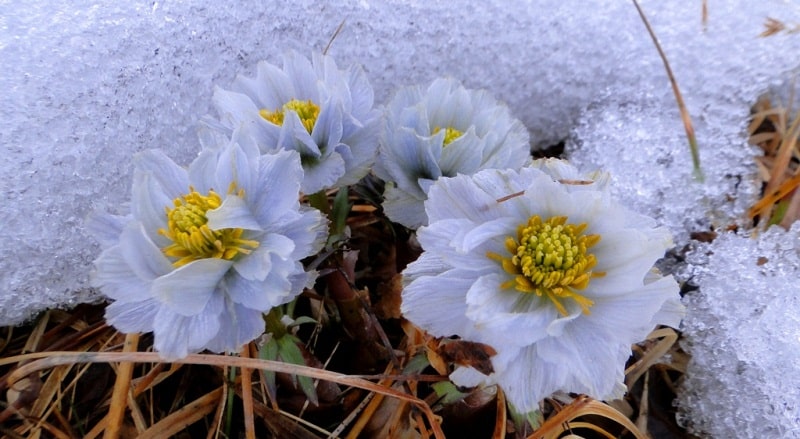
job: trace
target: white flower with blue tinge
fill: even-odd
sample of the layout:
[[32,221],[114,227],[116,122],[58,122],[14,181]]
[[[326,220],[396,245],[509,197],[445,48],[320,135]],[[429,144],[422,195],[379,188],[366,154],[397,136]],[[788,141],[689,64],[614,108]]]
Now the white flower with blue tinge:
[[452,177],[458,174],[472,174],[486,168],[518,169],[530,162],[529,134],[520,121],[512,117],[508,108],[496,100],[486,90],[467,90],[455,79],[441,78],[432,82],[426,90],[417,86],[400,89],[387,106],[385,124],[380,142],[378,159],[374,170],[377,175],[388,183],[385,192],[384,212],[393,221],[414,229],[427,223],[423,204],[430,186],[441,176]]
[[238,352],[242,345],[262,334],[266,328],[261,314],[291,300],[314,281],[317,273],[306,272],[300,260],[319,251],[327,236],[327,222],[317,210],[302,208],[298,200],[302,170],[297,152],[284,151],[263,155],[245,140],[207,149],[186,169],[178,166],[158,150],[146,151],[136,156],[131,211],[128,216],[96,215],[88,225],[105,249],[95,262],[92,284],[114,301],[106,309],[106,320],[122,332],[154,332],[154,347],[164,359],[175,359],[205,349],[217,352]]
[[499,384],[519,412],[531,412],[541,400],[558,391],[584,393],[603,400],[624,395],[624,366],[631,353],[631,344],[642,341],[658,323],[677,327],[683,315],[676,280],[656,274],[652,266],[671,245],[671,234],[651,219],[627,210],[611,199],[606,189],[607,176],[599,175],[596,183],[565,163],[537,161],[533,167],[515,170],[484,170],[474,175],[440,179],[431,187],[425,207],[431,225],[418,229],[418,239],[425,252],[403,272],[402,311],[406,318],[436,337],[457,336],[469,341],[487,344],[498,352],[492,359],[494,372],[488,376],[468,367],[458,367],[450,376],[457,385]]
[[330,56],[314,54],[310,60],[291,50],[283,58],[282,69],[265,61],[258,63],[256,78],[237,76],[229,91],[216,87],[213,100],[220,114],[222,125],[231,130],[244,128],[254,137],[262,152],[284,149],[298,151],[305,173],[301,189],[305,193],[310,194],[329,188],[346,186],[357,182],[368,173],[375,159],[381,112],[373,107],[373,91],[361,67],[355,65],[341,71]]

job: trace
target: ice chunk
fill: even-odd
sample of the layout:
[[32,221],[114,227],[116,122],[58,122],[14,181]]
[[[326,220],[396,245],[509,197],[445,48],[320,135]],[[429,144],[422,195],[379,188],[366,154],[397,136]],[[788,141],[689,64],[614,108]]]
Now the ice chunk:
[[738,437],[800,438],[800,298],[797,294],[797,282],[800,276],[800,223],[787,232],[776,226],[757,238],[728,233],[721,235],[709,245],[700,245],[688,257],[694,264],[694,282],[700,288],[685,297],[688,313],[683,326],[684,346],[692,355],[679,398],[680,419],[695,434],[717,438]]

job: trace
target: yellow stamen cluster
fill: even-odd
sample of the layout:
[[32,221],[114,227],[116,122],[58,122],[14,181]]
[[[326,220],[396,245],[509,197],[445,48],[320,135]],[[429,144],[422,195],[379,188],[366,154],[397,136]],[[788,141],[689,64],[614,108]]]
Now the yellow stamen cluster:
[[[447,127],[445,130],[445,135],[443,143],[443,146],[447,146],[455,140],[463,135],[463,132],[451,127]],[[434,135],[443,129],[437,125],[433,130],[432,134]]]
[[221,197],[211,189],[207,195],[202,195],[190,187],[190,192],[173,201],[174,208],[165,208],[168,222],[168,229],[161,229],[157,232],[174,242],[163,248],[162,252],[167,256],[176,259],[172,265],[177,268],[196,260],[208,258],[216,258],[231,260],[240,253],[249,254],[260,245],[258,241],[242,239],[244,229],[236,228],[213,230],[208,227],[206,212],[218,208],[222,203]]
[[532,293],[550,300],[562,316],[567,316],[567,310],[561,302],[565,299],[571,299],[578,303],[585,314],[589,314],[589,309],[594,302],[576,292],[587,287],[591,278],[602,276],[606,273],[590,271],[597,263],[595,256],[586,251],[600,240],[600,235],[586,235],[581,233],[588,227],[585,223],[577,225],[567,224],[567,217],[552,217],[544,221],[537,215],[532,215],[527,222],[518,226],[516,238],[508,236],[504,244],[510,255],[506,257],[493,252],[487,253],[488,257],[501,263],[504,270],[515,278],[501,284],[501,288],[513,288],[524,293]]
[[311,133],[319,115],[320,109],[318,105],[314,104],[311,100],[303,101],[293,99],[274,111],[270,111],[266,109],[262,109],[258,112],[262,118],[279,126],[283,125],[286,110],[296,112],[303,125],[309,133]]

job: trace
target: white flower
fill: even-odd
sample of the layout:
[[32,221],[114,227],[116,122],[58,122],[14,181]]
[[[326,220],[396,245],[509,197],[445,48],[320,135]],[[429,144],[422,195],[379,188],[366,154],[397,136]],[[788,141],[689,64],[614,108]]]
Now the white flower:
[[469,367],[458,367],[450,377],[457,385],[500,384],[511,403],[521,412],[533,411],[541,400],[558,391],[584,393],[603,400],[623,395],[624,364],[631,354],[631,344],[642,341],[658,323],[677,327],[683,314],[675,279],[656,275],[652,266],[672,244],[670,234],[651,219],[627,210],[612,200],[602,185],[589,182],[569,165],[556,162],[537,162],[534,167],[512,170],[485,170],[474,175],[440,179],[431,189],[425,207],[431,225],[418,229],[418,238],[425,252],[404,271],[402,313],[411,321],[436,337],[458,336],[466,340],[487,344],[498,352],[492,359],[494,372],[488,377]]
[[281,149],[298,151],[305,173],[301,189],[304,193],[311,194],[327,188],[340,187],[356,183],[367,174],[375,159],[381,112],[373,108],[373,91],[361,67],[353,65],[346,70],[339,70],[331,56],[315,54],[310,61],[293,50],[283,56],[283,69],[264,61],[259,62],[255,79],[237,76],[229,91],[216,87],[213,100],[222,118],[222,125],[231,130],[245,127],[258,143],[262,153]]
[[241,346],[263,333],[265,329],[262,313],[291,300],[315,279],[316,273],[305,272],[300,260],[317,252],[323,246],[327,231],[326,221],[317,210],[301,208],[298,199],[302,171],[298,154],[289,150],[261,156],[256,146],[231,140],[227,145],[207,149],[186,169],[178,166],[158,150],[146,151],[136,156],[130,216],[99,215],[90,220],[89,227],[105,249],[95,262],[92,283],[113,301],[106,309],[106,320],[122,332],[154,332],[156,349],[164,359],[183,358],[189,353],[207,349],[217,352],[238,352]]
[[518,169],[530,162],[530,149],[528,132],[519,120],[512,118],[507,107],[497,101],[485,90],[468,90],[453,78],[441,78],[432,82],[426,91],[418,86],[404,88],[398,91],[386,108],[386,119],[379,147],[379,153],[374,172],[387,182],[383,210],[391,220],[414,229],[427,223],[423,202],[432,183],[442,176],[453,177],[459,174],[472,174],[487,168]]

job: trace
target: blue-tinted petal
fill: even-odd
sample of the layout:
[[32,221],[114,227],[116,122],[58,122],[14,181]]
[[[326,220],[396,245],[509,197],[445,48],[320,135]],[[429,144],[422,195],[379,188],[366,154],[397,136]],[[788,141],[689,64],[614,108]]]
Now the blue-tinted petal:
[[258,221],[250,209],[245,200],[238,196],[234,195],[227,195],[220,207],[206,212],[206,216],[208,220],[207,226],[213,230],[218,230],[232,228],[238,228],[257,231],[262,230]]
[[[225,193],[231,189],[238,190],[240,189],[245,191],[245,196],[256,189],[254,185],[258,151],[249,150],[247,153],[238,143],[232,142],[229,146],[222,150],[218,158],[215,173],[215,179],[217,187],[213,188],[219,193]],[[238,131],[233,134],[238,134]]]
[[122,301],[139,301],[150,297],[150,281],[137,276],[123,257],[121,247],[117,245],[110,248],[101,253],[94,263],[95,267],[90,278],[92,286],[100,288],[104,295],[112,299]]
[[102,248],[107,248],[115,245],[119,242],[119,238],[126,223],[130,221],[130,217],[114,215],[97,212],[93,212],[88,216],[85,224],[88,234],[98,241]]
[[290,296],[291,290],[291,284],[286,274],[270,272],[266,278],[262,280],[248,280],[234,272],[226,279],[228,295],[233,302],[241,304],[246,307],[263,312],[267,312],[273,307],[287,302],[294,297]]
[[154,280],[151,289],[153,296],[157,298],[167,307],[179,315],[190,316],[200,313],[206,306],[215,293],[219,286],[220,281],[234,262],[215,258],[208,258],[194,261],[175,270],[168,274]]
[[305,57],[294,51],[288,51],[283,58],[283,70],[288,77],[292,80],[295,94],[292,98],[303,101],[308,100],[317,101],[319,98],[319,92],[317,86],[317,77],[310,61]]
[[224,311],[224,298],[220,295],[216,295],[208,299],[200,311],[192,315],[183,315],[168,307],[160,307],[154,319],[154,347],[161,357],[166,361],[184,358],[190,353],[197,352],[205,348],[206,344],[216,336],[219,331],[221,315]]
[[131,222],[124,228],[120,238],[120,250],[124,259],[132,271],[140,278],[144,280],[152,280],[171,272],[173,268],[170,262],[163,254],[160,248],[155,245],[149,238],[142,224],[137,222]]
[[265,226],[272,224],[288,211],[297,209],[301,182],[303,178],[303,172],[300,162],[299,154],[294,151],[278,151],[272,154],[266,154],[260,157],[259,164],[258,178],[256,185],[259,190],[249,196],[253,207],[253,212],[259,223]]
[[329,155],[323,160],[316,161],[312,160],[306,163],[304,166],[305,175],[301,187],[302,192],[308,194],[316,193],[324,189],[333,187],[339,178],[343,176],[345,172],[345,164],[343,159],[337,152]]
[[138,170],[134,170],[131,206],[132,216],[143,224],[147,234],[158,246],[163,246],[169,243],[168,239],[158,234],[158,229],[165,229],[167,225],[166,209],[173,207],[173,199],[168,197],[164,192],[151,173]]
[[257,311],[235,303],[228,303],[220,318],[220,326],[216,335],[203,346],[211,351],[219,353],[227,352],[232,353],[239,353],[243,345],[253,340],[260,335],[264,333],[265,325],[261,311]]
[[272,233],[268,233],[259,239],[260,245],[254,252],[249,255],[245,255],[235,262],[234,269],[244,278],[248,280],[263,280],[271,270],[273,257],[278,257],[285,260],[289,258],[295,246],[293,241],[284,236]]
[[118,330],[124,333],[149,332],[154,330],[154,319],[160,308],[159,302],[153,298],[149,298],[144,300],[135,302],[119,301],[112,303],[105,308],[105,317],[107,322]]
[[416,229],[429,223],[424,207],[423,200],[392,185],[387,185],[384,194],[384,201],[382,205],[385,214],[393,221],[412,229]]
[[176,198],[185,193],[189,184],[188,176],[186,170],[176,164],[160,150],[148,150],[140,153],[135,156],[134,161],[136,168],[153,176],[167,198],[172,199]]

